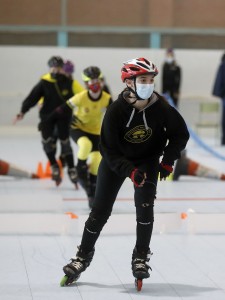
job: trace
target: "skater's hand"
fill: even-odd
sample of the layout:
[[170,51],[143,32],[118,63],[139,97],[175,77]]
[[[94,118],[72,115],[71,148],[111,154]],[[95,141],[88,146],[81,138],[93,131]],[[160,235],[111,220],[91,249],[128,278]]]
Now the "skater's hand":
[[166,179],[173,171],[173,165],[168,164],[161,162],[159,166],[160,180],[160,181],[165,180],[166,180]]
[[18,121],[22,120],[24,116],[24,114],[22,113],[18,113],[20,114],[17,114],[13,121],[13,125],[15,125],[17,122]]
[[131,171],[130,177],[136,188],[137,187],[142,187],[144,185],[146,178],[147,177],[145,172],[142,171],[137,169],[136,167],[132,172]]

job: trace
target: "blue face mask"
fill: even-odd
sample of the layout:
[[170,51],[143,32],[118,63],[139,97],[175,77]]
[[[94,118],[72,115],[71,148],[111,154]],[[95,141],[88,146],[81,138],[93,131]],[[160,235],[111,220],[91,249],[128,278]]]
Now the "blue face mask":
[[154,83],[152,84],[142,84],[136,83],[136,91],[137,95],[142,99],[139,100],[144,100],[149,99],[152,94],[154,90]]

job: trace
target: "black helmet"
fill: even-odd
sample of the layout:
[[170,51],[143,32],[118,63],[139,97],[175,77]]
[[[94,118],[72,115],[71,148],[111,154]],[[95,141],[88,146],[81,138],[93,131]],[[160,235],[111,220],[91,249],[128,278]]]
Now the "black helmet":
[[94,66],[91,66],[83,70],[82,77],[83,81],[87,82],[88,81],[92,79],[99,79],[103,78],[103,76],[100,69],[98,67]]
[[59,56],[52,56],[48,61],[48,66],[51,67],[63,67],[64,63],[62,58]]

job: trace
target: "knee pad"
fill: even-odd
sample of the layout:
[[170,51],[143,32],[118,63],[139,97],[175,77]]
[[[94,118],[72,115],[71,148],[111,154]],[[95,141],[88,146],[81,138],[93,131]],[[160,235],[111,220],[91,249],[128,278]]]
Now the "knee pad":
[[56,150],[56,142],[54,138],[50,137],[46,139],[47,140],[42,139],[43,148],[46,153],[48,153],[52,152]]
[[87,160],[88,157],[92,149],[92,143],[88,138],[84,136],[85,137],[80,137],[77,142],[79,149],[78,147],[77,158],[83,160]]
[[94,208],[92,212],[91,212],[89,217],[85,224],[86,229],[90,232],[95,233],[100,233],[103,227],[107,222],[108,219],[111,214],[111,212],[99,211],[95,211]]
[[60,140],[62,151],[63,154],[66,155],[71,154],[72,152],[71,143],[70,145],[70,140],[68,139],[64,140]]
[[149,224],[154,222],[154,210],[152,205],[147,205],[149,206],[144,206],[136,207],[136,214],[137,218],[136,219],[137,223],[144,225],[149,225]]
[[100,152],[98,151],[93,151],[95,152],[91,152],[89,156],[89,170],[90,174],[97,175],[99,165],[102,157],[101,156]]
[[141,188],[135,188],[135,206],[138,207],[145,207],[154,206],[154,201],[156,197],[156,186],[154,185],[149,185],[151,186],[146,185],[149,183],[147,183]]

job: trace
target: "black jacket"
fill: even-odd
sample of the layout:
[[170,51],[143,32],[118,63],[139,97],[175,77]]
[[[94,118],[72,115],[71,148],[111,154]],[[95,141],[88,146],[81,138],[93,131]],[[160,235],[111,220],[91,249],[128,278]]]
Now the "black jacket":
[[172,92],[179,92],[181,80],[181,70],[179,66],[174,63],[176,62],[171,63],[167,63],[167,62],[163,65],[162,84],[162,91],[163,93]]
[[42,119],[49,115],[52,112],[59,106],[66,102],[70,98],[74,95],[72,87],[73,80],[65,77],[63,80],[57,81],[51,78],[51,75],[48,73],[42,77],[40,81],[36,84],[29,94],[25,99],[22,104],[21,113],[25,114],[31,108],[37,104],[42,97],[43,101],[42,106],[40,110],[40,116]]
[[180,158],[180,153],[185,147],[189,138],[189,133],[184,120],[177,110],[168,104],[166,100],[158,94],[154,92],[151,98],[150,105],[142,111],[137,110],[127,103],[123,97],[123,93],[120,94],[117,100],[110,105],[105,115],[102,126],[101,133],[100,151],[102,155],[106,160],[111,169],[121,176],[128,177],[138,161],[146,161],[151,158],[163,156],[163,163],[173,164],[176,159]]

